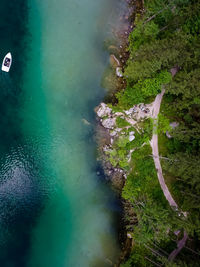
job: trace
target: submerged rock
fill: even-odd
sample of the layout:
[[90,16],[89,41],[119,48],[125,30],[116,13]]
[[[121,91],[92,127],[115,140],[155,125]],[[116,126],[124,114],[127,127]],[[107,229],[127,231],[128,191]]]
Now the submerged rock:
[[116,53],[114,54],[119,53],[119,48],[115,45],[109,45],[108,47],[108,51],[111,53]]
[[117,190],[116,191],[116,192],[120,192],[122,189],[124,185],[124,181],[125,182],[123,178],[123,173],[118,171],[113,171],[111,177],[110,175],[110,179],[112,183],[113,189]]
[[91,123],[87,120],[83,118],[82,121],[85,125],[91,125]]
[[113,68],[116,68],[120,66],[120,62],[119,61],[114,54],[111,54],[110,57],[110,63]]

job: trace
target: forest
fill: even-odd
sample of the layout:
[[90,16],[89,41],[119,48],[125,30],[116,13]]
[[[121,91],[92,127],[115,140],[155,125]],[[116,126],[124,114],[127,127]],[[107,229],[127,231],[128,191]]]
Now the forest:
[[[141,148],[137,143],[137,148],[132,154],[129,164],[122,159],[120,167],[131,170],[128,176],[121,196],[129,202],[133,211],[132,216],[124,218],[127,222],[127,231],[132,235],[133,245],[130,257],[120,267],[139,266],[200,266],[200,178],[200,72],[200,0],[145,0],[143,12],[138,13],[135,18],[134,27],[129,36],[129,57],[124,70],[124,75],[126,82],[126,87],[116,93],[117,102],[115,106],[115,110],[126,110],[139,103],[151,103],[157,94],[164,88],[165,94],[162,101],[158,124],[159,148],[159,153],[165,181],[181,211],[186,212],[187,216],[171,208],[165,198],[159,184],[151,152],[151,147],[147,142]],[[115,154],[120,152],[124,156],[130,147],[127,143],[117,142],[114,154],[110,156],[112,164],[116,165]],[[183,237],[185,232],[189,235],[186,244],[172,260],[169,256],[172,251],[176,249],[179,240]],[[149,129],[151,123],[147,123],[143,137],[148,139],[150,133]],[[122,126],[126,124],[118,118],[118,124]],[[173,69],[177,69],[175,75],[171,75]],[[167,131],[169,135],[165,136]]]

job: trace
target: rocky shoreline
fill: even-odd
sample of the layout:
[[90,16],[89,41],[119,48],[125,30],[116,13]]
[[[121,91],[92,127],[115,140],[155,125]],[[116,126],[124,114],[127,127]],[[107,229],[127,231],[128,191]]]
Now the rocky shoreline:
[[[127,226],[130,225],[130,221],[127,221],[126,217],[132,217],[134,221],[134,215],[132,211],[131,204],[123,199],[121,196],[122,190],[129,172],[124,169],[117,166],[113,166],[108,159],[108,154],[110,151],[115,140],[123,133],[123,129],[118,126],[117,123],[118,118],[124,120],[127,124],[126,128],[128,133],[127,137],[131,142],[135,137],[135,132],[131,130],[131,127],[137,123],[138,118],[147,117],[150,112],[151,107],[146,107],[136,106],[128,110],[121,112],[114,112],[111,107],[105,103],[101,103],[98,107],[95,108],[98,124],[96,130],[96,139],[98,147],[99,156],[98,158],[103,168],[106,179],[111,182],[112,187],[117,193],[121,200],[124,210],[122,219],[120,224],[121,228],[119,235],[119,239],[121,246],[121,253],[117,263],[113,266],[119,266],[130,254],[133,243],[132,237],[127,230]],[[128,43],[128,37],[133,28],[136,13],[143,12],[143,0],[126,0],[128,8],[124,14],[119,17],[120,21],[122,21],[122,29],[116,32],[116,36],[119,42],[118,46],[115,44],[111,44],[106,48],[110,54],[110,66],[114,74],[116,82],[115,91],[110,94],[108,87],[108,102],[115,102],[114,94],[119,90],[125,89],[125,81],[123,78],[123,70],[129,55],[127,51]],[[131,159],[131,150],[128,156]]]

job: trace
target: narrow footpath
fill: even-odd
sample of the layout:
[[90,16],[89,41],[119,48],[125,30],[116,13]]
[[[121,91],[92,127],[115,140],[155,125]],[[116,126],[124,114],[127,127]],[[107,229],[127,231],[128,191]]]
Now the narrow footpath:
[[163,176],[162,169],[160,162],[158,147],[158,135],[156,132],[156,130],[158,126],[158,116],[160,109],[160,107],[164,93],[165,93],[165,89],[163,89],[161,93],[157,95],[153,104],[152,115],[153,120],[154,118],[154,124],[153,126],[154,130],[152,138],[150,142],[152,149],[152,153],[155,166],[157,173],[158,179],[163,192],[170,206],[174,208],[178,208],[178,206],[174,199],[173,198],[166,184]]
[[[164,93],[165,93],[165,89],[163,89],[161,93],[157,95],[153,104],[152,114],[152,118],[154,119],[153,131],[153,135],[150,144],[152,148],[152,153],[155,166],[155,167],[157,171],[157,176],[162,190],[170,206],[174,209],[178,210],[178,206],[174,199],[173,198],[166,184],[163,176],[162,169],[159,156],[158,145],[158,136],[157,132],[158,124],[158,115],[160,111],[160,107]],[[168,258],[168,260],[173,261],[185,245],[188,237],[188,236],[185,230],[184,235],[182,239],[177,242],[177,248],[173,250],[170,254]],[[183,213],[183,214],[186,218],[187,214],[188,213],[184,212]],[[172,76],[173,76],[177,73],[175,72],[176,71],[172,72]]]

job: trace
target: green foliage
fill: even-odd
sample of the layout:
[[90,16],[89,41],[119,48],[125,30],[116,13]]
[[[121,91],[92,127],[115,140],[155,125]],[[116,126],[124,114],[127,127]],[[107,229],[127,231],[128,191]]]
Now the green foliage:
[[108,152],[109,156],[109,160],[111,164],[115,167],[117,166],[118,162],[118,155],[116,149],[114,149]]
[[[166,90],[171,94],[177,95],[175,96],[182,95],[184,98],[184,100],[191,98],[191,95],[195,96],[199,96],[200,95],[199,82],[200,70],[199,68],[195,68],[192,70],[188,71],[187,69],[182,71],[181,72],[180,70],[171,82]],[[197,53],[196,56],[196,60],[198,60],[200,56],[200,53],[197,57]]]
[[166,71],[162,71],[153,78],[149,78],[144,80],[140,80],[132,87],[128,86],[125,91],[126,92],[121,92],[117,93],[118,105],[119,107],[128,108],[129,108],[134,105],[145,101],[148,97],[154,96],[155,97],[161,90],[162,85],[169,83],[171,80],[171,75],[170,73]]
[[122,128],[128,126],[130,126],[130,123],[129,123],[124,119],[120,117],[117,117],[116,122],[116,124],[118,128]]
[[140,21],[136,26],[129,36],[129,40],[130,44],[129,49],[131,51],[135,51],[142,45],[152,40],[156,39],[157,35],[158,35],[159,31],[158,25],[156,24],[152,21],[146,24],[145,25],[143,21]]
[[154,60],[149,61],[148,59],[144,58],[140,60],[136,60],[132,61],[133,60],[128,61],[128,64],[126,68],[124,73],[127,80],[129,84],[133,84],[140,80],[147,78],[149,78],[156,74],[161,68],[161,61],[159,60]]
[[199,18],[200,2],[198,1],[194,1],[197,2],[192,4],[194,5],[188,6],[188,7],[185,11],[187,12],[187,16],[184,23],[183,28],[184,31],[195,36],[199,34],[200,32],[200,16]]
[[158,116],[158,124],[157,131],[158,135],[160,133],[166,133],[167,131],[171,131],[172,129],[172,127],[170,125],[170,120],[161,113],[159,113]]
[[150,141],[152,137],[153,129],[153,120],[150,118],[142,122],[143,126],[141,127],[143,127],[143,131],[146,135],[147,137],[148,135],[148,140]]
[[[166,158],[161,161],[164,173],[170,177],[170,189],[180,204],[181,209],[188,211],[187,219],[180,218],[173,210],[169,209],[158,182],[151,154],[151,148],[147,145],[141,147],[142,143],[147,143],[151,136],[152,122],[148,121],[144,123],[145,132],[139,134],[136,130],[133,142],[120,142],[116,149],[123,150],[120,157],[123,158],[124,152],[135,147],[130,164],[132,171],[128,177],[122,194],[125,199],[130,201],[139,223],[132,225],[134,239],[136,246],[127,262],[123,266],[151,266],[151,262],[146,260],[147,257],[167,266],[196,266],[195,260],[188,256],[189,260],[183,255],[174,263],[159,259],[146,250],[145,245],[157,241],[161,246],[166,243],[169,237],[168,230],[185,229],[192,236],[200,239],[200,197],[199,163],[200,141],[200,88],[199,84],[200,70],[200,1],[188,0],[145,0],[145,12],[129,37],[129,47],[130,57],[124,72],[127,86],[125,90],[117,93],[118,109],[127,109],[138,103],[152,101],[153,97],[161,91],[163,84],[166,90],[167,97],[164,101],[165,106],[162,114],[158,118],[159,149]],[[169,121],[175,121],[179,123],[178,127],[171,129]],[[170,131],[171,139],[166,138],[165,131]],[[178,73],[173,73],[173,68],[177,69]],[[171,72],[176,76],[172,78]]]
[[158,181],[155,169],[153,160],[151,156],[152,151],[150,145],[146,145],[133,152],[132,157],[133,171],[128,177],[122,193],[123,198],[124,198],[132,203],[134,207],[134,212],[137,214],[138,224],[134,226],[134,231],[133,233],[135,242],[142,244],[147,243],[151,241],[161,242],[162,240],[166,242],[169,237],[166,233],[169,229],[172,231],[176,229],[182,228],[184,224],[188,225],[186,221],[185,222],[169,207],[161,189]]
[[135,139],[130,143],[128,144],[130,145],[126,148],[130,149],[135,148],[140,148],[143,144],[148,142],[149,141],[149,137],[147,133],[145,132],[139,134],[136,130],[135,133]]
[[129,142],[128,138],[125,136],[126,137],[121,137],[115,142],[114,147],[112,150],[107,152],[108,156],[109,156],[109,160],[114,167],[118,166],[124,169],[126,169],[130,166],[129,165],[127,157],[129,151],[126,148],[126,147]]
[[[120,136],[115,142],[113,145],[113,149],[107,152],[109,159],[109,160],[114,167],[118,166],[122,168],[123,169],[129,169],[128,155],[130,150],[134,148],[135,149],[139,148],[144,144],[149,142],[152,135],[152,122],[150,119],[146,119],[142,124],[144,130],[140,133],[138,133],[138,131],[132,127],[125,131],[122,131],[126,134]],[[134,140],[130,142],[129,139],[129,132],[134,130],[134,134],[135,138]]]
[[120,148],[126,148],[126,147],[129,142],[128,138],[126,137],[122,137],[118,138],[118,139],[116,143],[117,147]]
[[200,191],[200,161],[198,156],[182,152],[178,152],[170,155],[170,161],[165,161],[162,163],[163,169],[169,171],[167,172],[176,177],[175,181],[175,187],[172,189],[177,192],[178,190],[179,202],[182,209],[188,212],[190,223],[188,231],[193,235],[195,230],[196,234],[200,237],[200,228],[199,224],[200,218],[199,212],[200,204],[199,206],[200,197],[199,199]]
[[[156,174],[153,160],[151,156],[152,153],[150,145],[146,145],[135,151],[132,153],[132,157],[133,171],[128,177],[122,193],[123,198],[132,202],[134,202],[135,198],[142,198],[143,194],[155,194],[152,192],[156,192],[158,184],[157,178]],[[155,198],[157,198],[156,195]]]
[[137,103],[141,103],[144,102],[144,99],[140,91],[131,87],[127,87],[125,91],[123,93],[122,91],[117,93],[116,96],[118,100],[118,106],[125,109],[129,109],[130,108]]
[[129,259],[124,263],[119,266],[122,267],[133,267],[131,266],[137,267],[144,266],[149,267],[151,266],[149,262],[146,261],[145,256],[149,256],[149,252],[145,247],[135,243],[134,248]]
[[187,42],[192,39],[188,35],[180,31],[181,32],[176,32],[169,38],[160,39],[150,42],[152,43],[142,45],[136,52],[132,50],[131,56],[127,64],[127,67],[124,72],[126,77],[129,84],[135,83],[139,80],[154,77],[155,75],[163,70],[169,70],[176,65],[182,66],[185,61],[185,58],[183,58],[183,51],[187,52],[187,57],[191,55],[191,51],[187,51],[189,43]]
[[106,105],[114,111],[112,112],[123,112],[123,109],[116,105],[113,105],[109,103]]
[[172,230],[170,231],[174,231],[177,229],[181,229],[179,228],[184,226],[182,221],[170,207],[166,208],[165,206],[163,209],[162,205],[159,205],[153,201],[152,202],[150,199],[141,206],[137,206],[136,209],[137,209],[138,223],[137,227],[135,227],[134,232],[134,238],[137,243],[142,243],[140,244],[146,243],[152,241],[158,242],[165,241],[169,241],[170,239],[169,235],[166,235],[167,231]]

